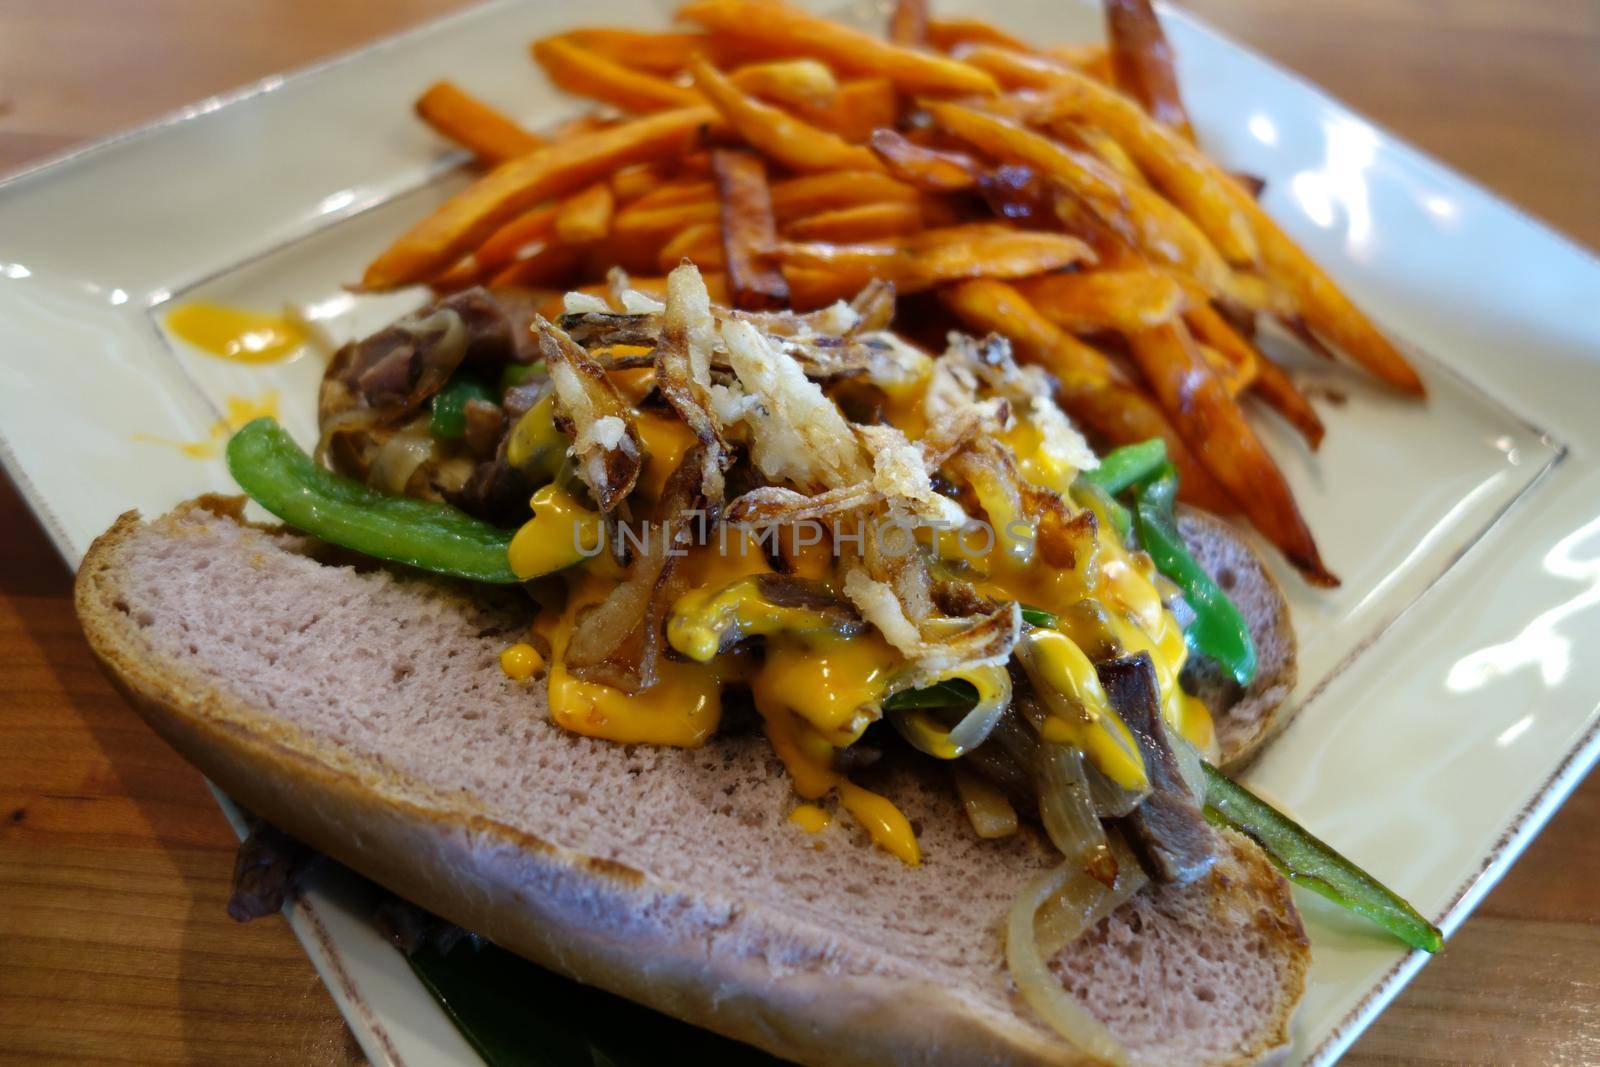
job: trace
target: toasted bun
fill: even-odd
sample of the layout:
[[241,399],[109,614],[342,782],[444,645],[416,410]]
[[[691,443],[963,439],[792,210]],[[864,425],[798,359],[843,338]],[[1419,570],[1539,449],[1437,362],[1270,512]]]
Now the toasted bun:
[[[868,846],[845,818],[812,837],[786,822],[791,787],[759,733],[730,731],[698,751],[624,746],[573,736],[548,723],[540,686],[510,683],[497,668],[497,653],[528,624],[527,602],[391,572],[330,564],[306,538],[242,524],[236,500],[202,499],[146,526],[129,513],[93,545],[77,578],[77,608],[91,645],[120,688],[157,731],[230,794],[295,835],[400,894],[545,966],[804,1064],[1062,1065],[1083,1059],[1033,1017],[1005,974],[999,928],[1021,884],[1052,862],[1047,846],[1029,831],[1001,841],[978,841],[943,783],[896,770],[874,780],[920,827],[926,862],[913,869]],[[1197,884],[1144,891],[1053,961],[1065,984],[1146,1063],[1247,1063],[1283,1046],[1307,965],[1306,941],[1286,885],[1250,842],[1230,835],[1215,872]]]
[[1241,765],[1289,720],[1280,713],[1297,680],[1297,645],[1288,604],[1279,585],[1266,568],[1264,561],[1231,524],[1206,512],[1184,507],[1179,513],[1179,529],[1193,556],[1245,615],[1257,651],[1258,669],[1249,686],[1242,688],[1214,662],[1194,660],[1184,671],[1184,684],[1212,710],[1221,751],[1220,764],[1225,767]]

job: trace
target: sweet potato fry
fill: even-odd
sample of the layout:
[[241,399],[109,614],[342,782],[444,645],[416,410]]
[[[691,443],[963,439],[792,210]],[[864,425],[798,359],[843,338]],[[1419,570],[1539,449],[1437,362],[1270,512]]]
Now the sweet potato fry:
[[[1420,378],[1398,350],[1232,177],[1174,132],[1152,121],[1124,98],[1073,72],[1060,74],[1046,106],[1058,113],[1078,113],[1106,129],[1126,148],[1140,166],[1213,237],[1241,221],[1249,235],[1263,274],[1292,300],[1307,325],[1388,384],[1417,396],[1425,392]],[[1231,209],[1230,222],[1222,218],[1224,208]]]
[[826,109],[837,97],[839,85],[832,72],[825,64],[809,59],[793,59],[755,63],[738,68],[729,75],[730,80],[740,89],[746,93],[785,105]]
[[491,285],[497,287],[543,288],[561,285],[570,279],[579,261],[578,251],[573,247],[553,242],[536,246],[492,276]]
[[1103,7],[1105,11],[1113,72],[1117,87],[1138,102],[1151,117],[1173,129],[1191,143],[1195,141],[1194,133],[1181,97],[1174,67],[1175,59],[1150,0],[1104,0]]
[[1160,189],[1188,214],[1229,262],[1246,266],[1256,264],[1260,250],[1251,220],[1233,198],[1237,188],[1225,174],[1174,131],[1155,122],[1126,97],[1083,74],[1030,57],[991,48],[973,49],[967,60],[986,69],[1007,71],[1002,80],[1050,92],[1037,106],[1032,117],[1039,119],[1079,118],[1111,135]]
[[736,307],[746,310],[769,310],[783,306],[788,300],[787,283],[770,257],[777,238],[764,160],[754,152],[719,148],[712,156],[712,168],[718,190],[724,258],[730,291]]
[[1042,314],[1059,327],[1071,333],[1090,333],[1104,331],[1128,332],[1152,328],[1171,321],[1182,312],[1189,299],[1183,287],[1168,275],[1154,270],[1122,269],[1046,275],[1016,283],[1018,290]]
[[494,274],[533,246],[550,241],[555,231],[556,205],[545,205],[533,209],[514,219],[497,230],[467,258],[473,261],[478,274]]
[[895,177],[930,192],[955,192],[967,190],[976,186],[981,168],[974,159],[962,153],[939,150],[915,143],[896,130],[886,127],[872,131],[870,146]]
[[1037,54],[1026,48],[1015,48],[989,43],[974,43],[961,46],[957,51],[961,61],[990,73],[1005,91],[1047,89],[1053,86],[1062,70],[1077,69],[1068,59],[1054,55]]
[[897,118],[899,103],[893,83],[885,78],[851,80],[842,83],[831,102],[821,107],[794,100],[789,106],[804,120],[838,135],[850,144],[864,143],[875,129],[893,124]]
[[667,179],[664,169],[658,164],[636,164],[619,169],[611,175],[610,182],[615,200],[619,204],[626,204],[635,201],[666,183]]
[[1182,322],[1177,321],[1128,335],[1130,354],[1153,392],[1201,462],[1240,505],[1254,526],[1286,556],[1312,585],[1336,586],[1339,579],[1327,570],[1282,473],[1263,446]]
[[870,281],[870,277],[847,276],[831,272],[784,266],[782,270],[790,291],[790,303],[793,310],[804,311],[825,307],[839,300],[849,300]]
[[702,58],[697,58],[691,65],[696,85],[742,139],[780,164],[800,172],[882,169],[882,165],[869,150],[846,142],[833,133],[811,125],[773,106],[763,103],[744,93],[725,76]]
[[1235,400],[1248,389],[1254,380],[1257,368],[1253,356],[1249,365],[1242,365],[1234,362],[1232,358],[1234,353],[1222,351],[1204,342],[1196,340],[1201,354],[1223,385],[1228,396]]
[[927,0],[897,0],[891,13],[888,28],[888,40],[897,45],[915,48],[926,44],[928,13]]
[[695,263],[703,272],[707,270],[722,270],[724,265],[722,229],[719,223],[706,222],[694,224],[680,231],[663,246],[658,256],[657,267],[666,274],[685,258]]
[[948,18],[931,18],[927,20],[926,39],[928,44],[939,51],[950,52],[962,45],[975,43],[990,44],[1023,52],[1031,50],[1023,42],[990,23],[976,18],[952,17]]
[[1113,445],[1134,443],[1159,436],[1167,442],[1168,454],[1180,473],[1180,491],[1185,501],[1223,514],[1234,510],[1230,501],[1194,456],[1158,406],[1129,382],[1123,372],[1099,351],[1069,335],[1044,317],[1020,291],[1006,283],[984,278],[964,282],[941,291],[941,298],[970,330],[1006,335],[1022,359],[1040,364],[1058,380],[1058,396],[1070,415],[1093,433]]
[[621,165],[675,156],[716,122],[716,111],[705,106],[660,113],[572,139],[556,151],[546,148],[506,162],[453,197],[391,245],[368,266],[361,285],[368,290],[383,290],[423,280],[452,265],[462,255],[477,246],[502,224],[544,200],[565,194],[603,177]]
[[810,55],[840,70],[888,78],[903,91],[914,93],[992,93],[998,90],[993,78],[952,59],[892,44],[793,7],[754,0],[696,0],[679,9],[679,17],[707,27],[720,36],[776,56]]
[[554,83],[569,92],[590,97],[628,112],[645,113],[695,106],[703,101],[694,90],[632,68],[598,53],[585,50],[568,38],[556,37],[536,41],[531,48],[533,57],[544,69]]
[[576,245],[598,241],[609,233],[615,209],[615,199],[609,183],[601,180],[566,198],[557,208],[554,226],[556,235],[563,243]]
[[843,277],[862,280],[880,278],[894,282],[899,292],[915,292],[943,282],[975,277],[1018,278],[1092,260],[1092,253],[1085,243],[1064,234],[1022,231],[999,225],[977,224],[925,231],[894,242],[843,244],[782,242],[777,254],[785,266],[833,272]]
[[1111,169],[1083,152],[1075,152],[1003,116],[952,103],[926,102],[925,106],[940,127],[986,153],[1005,160],[1021,162],[1056,181],[1065,190],[1085,203],[1102,222],[1151,258],[1181,267],[1214,293],[1222,291],[1228,275],[1226,264],[1200,231],[1179,210],[1151,190],[1122,181]]
[[922,214],[917,204],[891,201],[829,210],[796,220],[785,228],[785,235],[793,240],[839,242],[858,242],[913,233],[922,229]]
[[1021,355],[1044,366],[1062,382],[1117,382],[1128,384],[1127,376],[1101,352],[1056,327],[1018,285],[990,278],[979,278],[961,282],[942,291],[941,299],[974,332],[999,334],[1009,337]]
[[918,200],[918,190],[881,172],[838,171],[829,173],[804,176],[772,183],[771,189],[775,214],[781,222],[825,211],[869,203],[893,201],[915,204]]
[[480,283],[483,279],[483,271],[475,256],[467,255],[446,271],[429,280],[429,285],[436,291],[442,293],[454,292]]
[[1317,449],[1325,432],[1323,423],[1308,401],[1293,384],[1288,375],[1236,329],[1212,305],[1201,303],[1186,310],[1185,320],[1195,337],[1227,357],[1232,364],[1250,367],[1249,386],[1299,432],[1313,451]]
[[559,35],[581,48],[637,70],[659,75],[669,75],[687,69],[690,61],[697,54],[706,55],[721,63],[723,50],[718,41],[709,35],[700,33],[652,32],[605,28],[575,30]]
[[1253,386],[1253,391],[1275,410],[1299,432],[1313,451],[1318,449],[1325,434],[1325,426],[1308,399],[1295,385],[1286,372],[1276,362],[1257,350],[1257,374]]
[[708,180],[689,179],[666,182],[635,200],[628,208],[633,211],[646,211],[691,203],[715,200],[717,194],[714,181]]
[[1236,397],[1250,387],[1257,379],[1260,362],[1256,348],[1241,336],[1207,303],[1199,303],[1185,313],[1184,320],[1194,338],[1201,344],[1203,353],[1221,378],[1230,395]]
[[721,209],[715,196],[658,206],[636,202],[619,212],[613,221],[612,232],[620,239],[665,241],[682,229],[700,223],[718,221]]
[[431,86],[415,103],[416,113],[438,133],[473,152],[481,161],[495,165],[528,153],[544,144],[543,139],[526,130],[513,120],[448,81],[440,81]]
[[1041,55],[1058,63],[1064,64],[1108,86],[1114,86],[1115,79],[1109,47],[1099,44],[1052,45],[1039,51]]
[[1050,125],[1050,132],[1068,145],[1083,147],[1107,165],[1129,184],[1148,185],[1148,181],[1129,155],[1116,140],[1100,128],[1085,123],[1060,122]]

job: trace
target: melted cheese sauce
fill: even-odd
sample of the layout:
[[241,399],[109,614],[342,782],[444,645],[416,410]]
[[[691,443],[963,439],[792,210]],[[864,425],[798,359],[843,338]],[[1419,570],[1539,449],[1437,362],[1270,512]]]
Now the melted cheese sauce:
[[300,325],[284,316],[267,314],[205,302],[197,302],[178,307],[168,314],[165,324],[173,334],[190,345],[217,357],[250,364],[270,363],[286,359],[299,353],[307,342],[306,332]]
[[543,658],[537,650],[525,642],[519,642],[503,650],[500,656],[500,663],[503,673],[513,681],[524,682],[533,677],[544,665]]
[[[723,529],[723,542],[695,550],[678,567],[687,588],[668,619],[668,640],[679,657],[662,659],[658,684],[637,696],[579,679],[562,662],[577,613],[602,599],[617,580],[607,553],[575,573],[566,609],[541,615],[534,629],[550,642],[549,705],[553,721],[575,732],[620,742],[694,747],[704,743],[718,727],[723,686],[733,680],[748,683],[768,739],[803,801],[788,818],[809,833],[821,832],[831,819],[815,802],[832,793],[877,845],[912,866],[920,863],[920,849],[910,823],[889,799],[853,783],[835,768],[835,756],[879,719],[894,677],[906,664],[876,631],[841,638],[818,612],[768,603],[751,577],[771,571],[762,548],[743,533]],[[1148,555],[1129,552],[1114,536],[1100,536],[1073,568],[1060,568],[1038,561],[1031,542],[1019,549],[1002,538],[989,553],[947,536],[939,545],[944,556],[966,562],[979,589],[990,596],[1027,603],[1058,615],[1058,627],[1033,633],[1028,670],[1037,683],[1063,695],[1073,714],[1055,713],[1040,728],[1047,739],[1077,746],[1112,780],[1128,788],[1141,788],[1147,780],[1137,744],[1106,698],[1090,655],[1149,653],[1155,666],[1165,720],[1203,750],[1214,753],[1215,735],[1206,708],[1181,690],[1177,679],[1187,654],[1182,632],[1162,603]],[[541,574],[571,564],[573,529],[598,518],[559,490],[549,486],[534,497],[535,516],[512,540],[512,566],[519,575]],[[658,500],[668,477],[695,442],[686,426],[647,410],[636,421],[647,456],[639,484],[642,496]],[[1023,417],[1006,436],[1026,480],[1066,496],[1077,473],[1044,447],[1043,435]],[[832,579],[831,545],[798,546],[781,537],[777,543],[791,571],[803,577]],[[913,439],[926,430],[921,384],[889,395],[886,414]],[[722,636],[731,625],[744,635],[765,634],[765,655],[753,671],[746,656],[719,654]],[[994,528],[1016,519],[1002,486],[972,486]],[[617,382],[625,393],[647,388],[641,377]]]
[[690,748],[702,746],[714,733],[720,720],[724,668],[663,658],[659,665],[657,684],[639,694],[630,694],[603,684],[586,681],[570,673],[562,659],[578,612],[599,602],[615,583],[599,576],[587,576],[572,591],[563,612],[541,614],[533,629],[551,643],[548,702],[551,718],[558,725],[573,732],[626,744],[641,743]]
[[798,715],[829,744],[841,748],[853,744],[870,725],[881,717],[881,702],[887,694],[891,678],[901,665],[901,657],[874,631],[846,638],[830,633],[784,635],[770,639],[756,685],[767,690],[771,699]]
[[[791,705],[797,696],[790,696],[764,668],[752,682],[752,691],[770,743],[791,777],[796,793],[806,800],[817,800],[835,790],[843,807],[863,826],[874,844],[912,866],[920,865],[920,849],[910,823],[889,799],[852,783],[831,767],[835,746],[817,732]],[[800,693],[797,700],[804,702],[809,693]]]
[[823,809],[815,804],[803,803],[794,808],[788,817],[788,821],[810,834],[819,833],[832,823],[831,816]]
[[514,534],[507,553],[511,569],[517,577],[526,580],[561,570],[595,554],[601,543],[602,534],[599,515],[586,508],[569,493],[552,483],[537,490],[530,501],[534,516]]
[[636,425],[645,454],[637,485],[638,490],[650,501],[659,500],[669,477],[678,467],[684,455],[697,441],[693,433],[682,421],[647,410],[637,418]]
[[212,459],[221,455],[227,442],[234,432],[255,419],[265,417],[277,418],[279,414],[279,393],[273,390],[256,397],[229,396],[225,400],[226,415],[212,424],[205,439],[187,442],[169,439],[147,434],[134,434],[134,440],[174,447],[188,457],[196,459]]

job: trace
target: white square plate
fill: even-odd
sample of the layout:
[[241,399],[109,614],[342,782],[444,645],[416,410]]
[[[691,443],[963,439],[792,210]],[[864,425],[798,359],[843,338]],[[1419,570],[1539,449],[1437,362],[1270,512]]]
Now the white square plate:
[[[1287,578],[1302,648],[1299,718],[1251,769],[1248,779],[1452,931],[1500,875],[1599,754],[1600,675],[1576,669],[1581,650],[1600,650],[1600,473],[1587,464],[1600,442],[1600,263],[1302,83],[1175,11],[1163,12],[1202,142],[1228,166],[1267,178],[1266,206],[1388,330],[1412,347],[1431,393],[1424,407],[1395,398],[1330,365],[1300,361],[1296,369],[1347,394],[1346,404],[1325,407],[1328,441],[1313,457],[1269,417],[1260,421],[1344,587],[1325,595]],[[577,109],[528,66],[524,42],[570,24],[570,8],[503,2],[472,9],[291,78],[275,78],[6,180],[0,191],[0,456],[69,563],[124,509],[157,513],[200,491],[232,489],[215,448],[174,446],[222,441],[230,400],[274,404],[302,442],[312,439],[317,358],[250,368],[222,362],[174,341],[162,325],[169,308],[196,298],[269,310],[294,303],[339,341],[369,332],[421,298],[417,293],[355,298],[341,289],[388,240],[463,182],[459,161],[410,116],[409,100],[447,74],[537,128]],[[371,1058],[377,1063],[472,1063],[472,1054],[399,957],[371,928],[359,887],[324,881],[292,915],[297,930]],[[1332,1061],[1424,961],[1311,897],[1303,899],[1315,950],[1310,989],[1295,1022],[1295,1059]],[[1031,40],[1097,40],[1101,15],[1092,0],[1011,0],[981,12]],[[665,25],[667,11],[650,0],[601,0],[583,12],[586,24]]]

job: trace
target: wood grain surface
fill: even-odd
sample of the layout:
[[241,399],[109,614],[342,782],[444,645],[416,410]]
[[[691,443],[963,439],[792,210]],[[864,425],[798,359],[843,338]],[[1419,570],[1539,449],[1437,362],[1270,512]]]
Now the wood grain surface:
[[[223,912],[235,841],[199,777],[152,735],[97,673],[71,612],[69,575],[9,484],[0,480],[0,1062],[359,1063],[360,1052],[286,926],[277,920],[238,927]],[[1188,6],[1228,33],[1319,84],[1391,130],[1592,247],[1600,245],[1600,2],[1576,0],[1190,0]],[[455,0],[0,0],[0,170],[16,167],[176,106],[324,56],[461,5]],[[1580,1064],[1600,1062],[1600,776],[1589,778],[1470,921],[1349,1053],[1349,1064]]]

